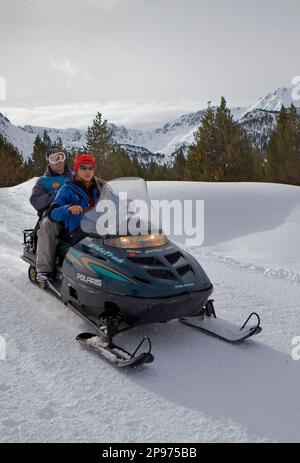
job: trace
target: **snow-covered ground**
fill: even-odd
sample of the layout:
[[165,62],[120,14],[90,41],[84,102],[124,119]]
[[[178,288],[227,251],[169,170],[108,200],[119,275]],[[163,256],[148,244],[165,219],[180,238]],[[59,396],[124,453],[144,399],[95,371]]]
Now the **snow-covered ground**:
[[0,340],[6,340],[6,361],[0,359],[0,441],[5,442],[87,441],[108,442],[138,442],[285,441],[300,441],[300,361],[293,360],[291,354],[293,337],[300,336],[300,188],[280,185],[262,184],[224,184],[177,182],[149,182],[149,191],[153,198],[205,199],[205,245],[190,251],[199,259],[215,286],[214,300],[219,316],[240,324],[252,309],[261,315],[263,332],[255,338],[238,345],[231,345],[173,321],[169,323],[137,328],[126,334],[133,343],[145,333],[152,338],[155,361],[142,370],[118,371],[98,356],[79,346],[73,338],[87,327],[70,310],[29,283],[27,276],[27,266],[19,257],[21,253],[22,229],[34,225],[35,216],[28,199],[34,180],[18,186],[0,190]]

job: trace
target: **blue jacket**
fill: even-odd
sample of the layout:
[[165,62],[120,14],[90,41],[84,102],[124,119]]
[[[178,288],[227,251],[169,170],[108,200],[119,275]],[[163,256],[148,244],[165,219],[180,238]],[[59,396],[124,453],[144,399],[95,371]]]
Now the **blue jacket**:
[[[81,215],[74,215],[69,211],[69,207],[73,205],[80,205],[84,209],[90,205],[90,199],[87,193],[77,184],[75,179],[71,179],[64,184],[58,192],[54,201],[51,206],[49,215],[51,219],[62,224],[69,233],[73,232],[80,227]],[[97,186],[94,184],[92,191],[93,198],[95,202],[98,200],[99,194]]]
[[45,210],[49,208],[55,197],[58,191],[68,178],[69,179],[73,177],[73,173],[66,164],[63,174],[57,174],[48,166],[43,176],[40,177],[33,188],[32,193],[30,199],[31,204],[37,211],[39,216],[41,216]]

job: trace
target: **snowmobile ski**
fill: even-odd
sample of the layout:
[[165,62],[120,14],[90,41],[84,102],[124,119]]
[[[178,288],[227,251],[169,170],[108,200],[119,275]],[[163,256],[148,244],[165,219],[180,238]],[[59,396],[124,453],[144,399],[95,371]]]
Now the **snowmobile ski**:
[[[212,303],[212,301],[208,301],[208,305],[200,315],[191,317],[184,317],[179,320],[186,324],[200,329],[205,332],[216,336],[228,342],[234,343],[239,342],[259,333],[262,329],[260,326],[260,318],[256,312],[252,312],[247,319],[244,324],[240,327],[225,320],[216,317]],[[255,325],[247,325],[251,318],[256,318],[257,321]]]
[[[133,354],[131,354],[123,349],[119,347],[114,345],[110,347],[109,343],[105,339],[102,335],[98,335],[86,332],[77,335],[76,339],[81,345],[99,353],[108,361],[115,366],[120,367],[135,367],[141,365],[145,363],[149,363],[153,362],[154,358],[150,351],[151,351],[151,346],[150,339],[146,337],[141,342]],[[135,356],[141,346],[144,342],[148,343],[149,347],[148,351]]]
[[[93,334],[87,332],[77,335],[76,340],[82,345],[101,354],[108,361],[115,366],[120,367],[136,367],[146,363],[153,363],[154,357],[151,353],[151,340],[147,337],[143,338],[135,350],[133,354],[131,354],[121,347],[114,344],[112,340],[113,336],[118,333],[118,330],[114,331],[113,325],[110,323],[101,323],[101,321],[90,317],[77,307],[75,305],[68,303],[67,305],[86,322],[92,325],[97,332],[97,334]],[[39,283],[36,282],[36,271],[34,267],[30,266],[28,274],[31,282],[37,285],[39,288],[55,297],[56,299],[61,300],[61,296],[51,281],[47,281]],[[144,343],[148,343],[148,351],[136,355],[140,348]]]

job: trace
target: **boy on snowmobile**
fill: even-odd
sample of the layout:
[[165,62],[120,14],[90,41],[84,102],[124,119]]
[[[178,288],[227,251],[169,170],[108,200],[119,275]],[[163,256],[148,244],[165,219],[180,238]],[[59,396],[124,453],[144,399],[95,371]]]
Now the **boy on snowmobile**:
[[67,179],[73,176],[73,173],[65,162],[66,157],[63,151],[58,147],[51,147],[47,154],[48,162],[47,169],[42,177],[40,177],[33,188],[30,200],[31,204],[37,211],[39,217],[42,217],[43,213],[49,208],[55,197],[59,189]]
[[44,218],[38,231],[37,255],[36,259],[37,277],[38,282],[46,281],[50,278],[53,268],[55,257],[56,247],[59,242],[59,235],[62,230],[70,234],[80,230],[80,226],[81,214],[88,208],[94,206],[99,196],[99,191],[94,176],[96,165],[95,158],[92,154],[84,153],[75,156],[74,165],[75,176],[64,183],[57,194],[55,199],[51,205],[46,217]]

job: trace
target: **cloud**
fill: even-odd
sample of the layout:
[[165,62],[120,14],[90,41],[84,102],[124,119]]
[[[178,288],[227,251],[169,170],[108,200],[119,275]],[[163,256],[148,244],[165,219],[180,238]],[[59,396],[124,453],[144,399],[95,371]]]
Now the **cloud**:
[[78,77],[80,73],[80,67],[71,60],[71,59],[64,57],[58,60],[57,60],[52,57],[49,58],[51,68],[57,70],[61,72],[67,77],[68,81],[68,86],[73,85],[71,84],[75,81],[73,80]]
[[145,101],[127,102],[112,101],[107,103],[93,102],[68,104],[62,105],[49,105],[30,107],[0,107],[0,111],[11,120],[13,124],[22,125],[26,124],[57,128],[85,128],[90,125],[97,112],[100,111],[105,119],[117,125],[123,125],[128,128],[133,128],[148,129],[161,126],[165,122],[172,120],[185,113],[195,111],[206,107],[205,103],[203,104],[197,104],[194,102],[150,102]]
[[26,8],[30,7],[33,10],[48,14],[56,15],[58,10],[66,12],[71,15],[80,13],[84,8],[84,10],[91,9],[95,9],[107,11],[114,11],[119,8],[125,6],[133,0],[85,0],[84,2],[81,0],[52,0],[50,3],[49,0],[27,0]]
[[[100,8],[106,10],[112,11],[116,9],[126,2],[124,1],[126,0],[85,0],[85,4],[87,4],[93,7]],[[82,5],[82,0],[77,0],[80,6],[80,2]]]

